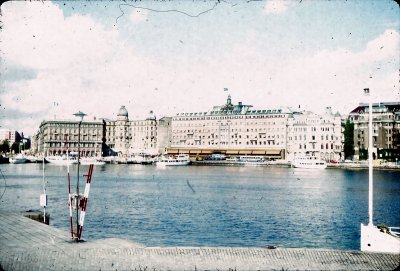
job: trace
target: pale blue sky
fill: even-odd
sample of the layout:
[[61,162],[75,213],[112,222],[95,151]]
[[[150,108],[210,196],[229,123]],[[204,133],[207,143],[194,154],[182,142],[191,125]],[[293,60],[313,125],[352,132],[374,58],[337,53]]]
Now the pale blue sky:
[[223,90],[227,86],[235,104],[239,101],[261,108],[299,106],[318,112],[328,105],[345,114],[363,101],[362,87],[370,87],[375,101],[399,101],[399,8],[395,1],[226,1],[164,1],[116,2],[101,1],[9,2],[2,5],[3,24],[2,37],[2,73],[0,98],[1,106],[0,125],[32,134],[43,119],[68,118],[76,111],[82,110],[92,116],[114,118],[120,106],[125,104],[132,119],[143,118],[152,109],[158,117],[185,111],[208,111],[213,105],[224,103],[227,95]]

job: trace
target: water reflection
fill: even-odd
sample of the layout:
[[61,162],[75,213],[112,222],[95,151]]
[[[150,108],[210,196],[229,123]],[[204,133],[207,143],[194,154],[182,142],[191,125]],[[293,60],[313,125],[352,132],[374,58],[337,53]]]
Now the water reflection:
[[[92,239],[110,237],[128,238],[148,246],[179,245],[190,246],[194,245],[207,246],[263,246],[272,245],[286,247],[308,247],[346,249],[359,249],[359,225],[368,221],[368,171],[333,170],[312,171],[273,167],[221,167],[211,166],[167,167],[162,169],[155,166],[131,165],[105,165],[95,166],[85,224],[84,238]],[[42,169],[40,164],[28,164],[24,165],[0,165],[7,179],[7,189],[0,203],[0,210],[21,211],[32,209],[39,209],[39,196],[42,191]],[[388,225],[400,225],[399,203],[400,191],[399,172],[382,172],[375,172],[375,219]],[[49,200],[48,210],[51,214],[51,224],[65,230],[69,227],[69,213],[67,205],[67,176],[66,167],[46,165],[46,177]],[[74,190],[76,178],[76,165],[71,170],[71,180]],[[82,177],[81,188],[83,192],[85,181]],[[82,174],[88,170],[83,165],[81,169]]]

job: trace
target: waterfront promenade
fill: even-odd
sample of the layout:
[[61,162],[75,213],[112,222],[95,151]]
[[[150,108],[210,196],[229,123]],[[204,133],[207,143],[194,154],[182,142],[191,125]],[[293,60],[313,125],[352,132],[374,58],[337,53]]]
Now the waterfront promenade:
[[400,254],[363,253],[358,251],[348,251],[317,249],[291,248],[278,248],[274,249],[262,248],[203,247],[147,247],[124,240],[113,238],[75,243],[68,238],[68,233],[24,217],[20,214],[0,212],[0,270],[393,270],[399,265]]

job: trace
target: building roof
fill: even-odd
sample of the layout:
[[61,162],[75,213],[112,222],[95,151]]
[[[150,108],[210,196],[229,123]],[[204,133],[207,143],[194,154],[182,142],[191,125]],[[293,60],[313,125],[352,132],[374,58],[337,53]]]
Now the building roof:
[[[372,104],[373,110],[373,112],[393,112],[391,113],[399,112],[400,110],[400,102],[384,102],[380,103],[374,103]],[[362,113],[367,112],[369,105],[370,104],[364,103],[360,103],[359,106],[358,106],[349,113],[352,114],[358,114]]]
[[231,96],[229,94],[226,104],[222,105],[214,106],[210,111],[204,112],[195,112],[179,113],[175,116],[210,116],[233,115],[242,115],[265,114],[273,114],[290,113],[280,108],[276,109],[253,109],[253,105],[245,105],[240,102],[237,104],[233,104],[231,100]]

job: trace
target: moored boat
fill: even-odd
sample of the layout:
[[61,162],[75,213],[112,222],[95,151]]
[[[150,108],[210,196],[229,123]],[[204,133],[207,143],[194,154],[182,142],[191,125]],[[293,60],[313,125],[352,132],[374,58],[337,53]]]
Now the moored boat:
[[182,154],[175,156],[163,157],[159,160],[156,163],[157,166],[185,166],[189,164],[190,163],[189,156],[187,155]]
[[99,159],[100,158],[92,157],[83,157],[85,158],[80,158],[80,164],[83,165],[91,165],[89,164],[98,165],[104,165],[105,163],[106,162]]
[[64,155],[62,156],[46,156],[45,159],[48,162],[52,164],[59,165],[68,165],[77,164],[77,159],[74,157],[68,157]]
[[9,158],[9,162],[13,164],[22,164],[27,162],[28,161],[26,157],[22,154],[17,154],[16,156]]
[[[385,253],[393,253],[400,254],[400,227],[389,227],[385,225],[374,225],[373,220],[373,194],[374,196],[373,185],[373,128],[372,105],[371,97],[369,97],[368,128],[368,140],[369,144],[368,149],[368,167],[369,171],[368,192],[368,215],[369,219],[368,224],[361,223],[361,232],[360,245],[361,251]],[[364,88],[365,95],[370,96],[369,88]]]
[[327,167],[327,163],[325,161],[318,159],[315,157],[298,157],[293,160],[291,164],[294,168],[313,169],[324,169]]
[[127,163],[130,164],[152,164],[154,161],[151,156],[151,155],[144,153],[138,153],[140,154],[133,155],[127,158]]
[[263,157],[257,156],[241,156],[237,159],[237,163],[239,164],[246,165],[253,165],[257,166],[268,165],[268,161],[266,161]]

